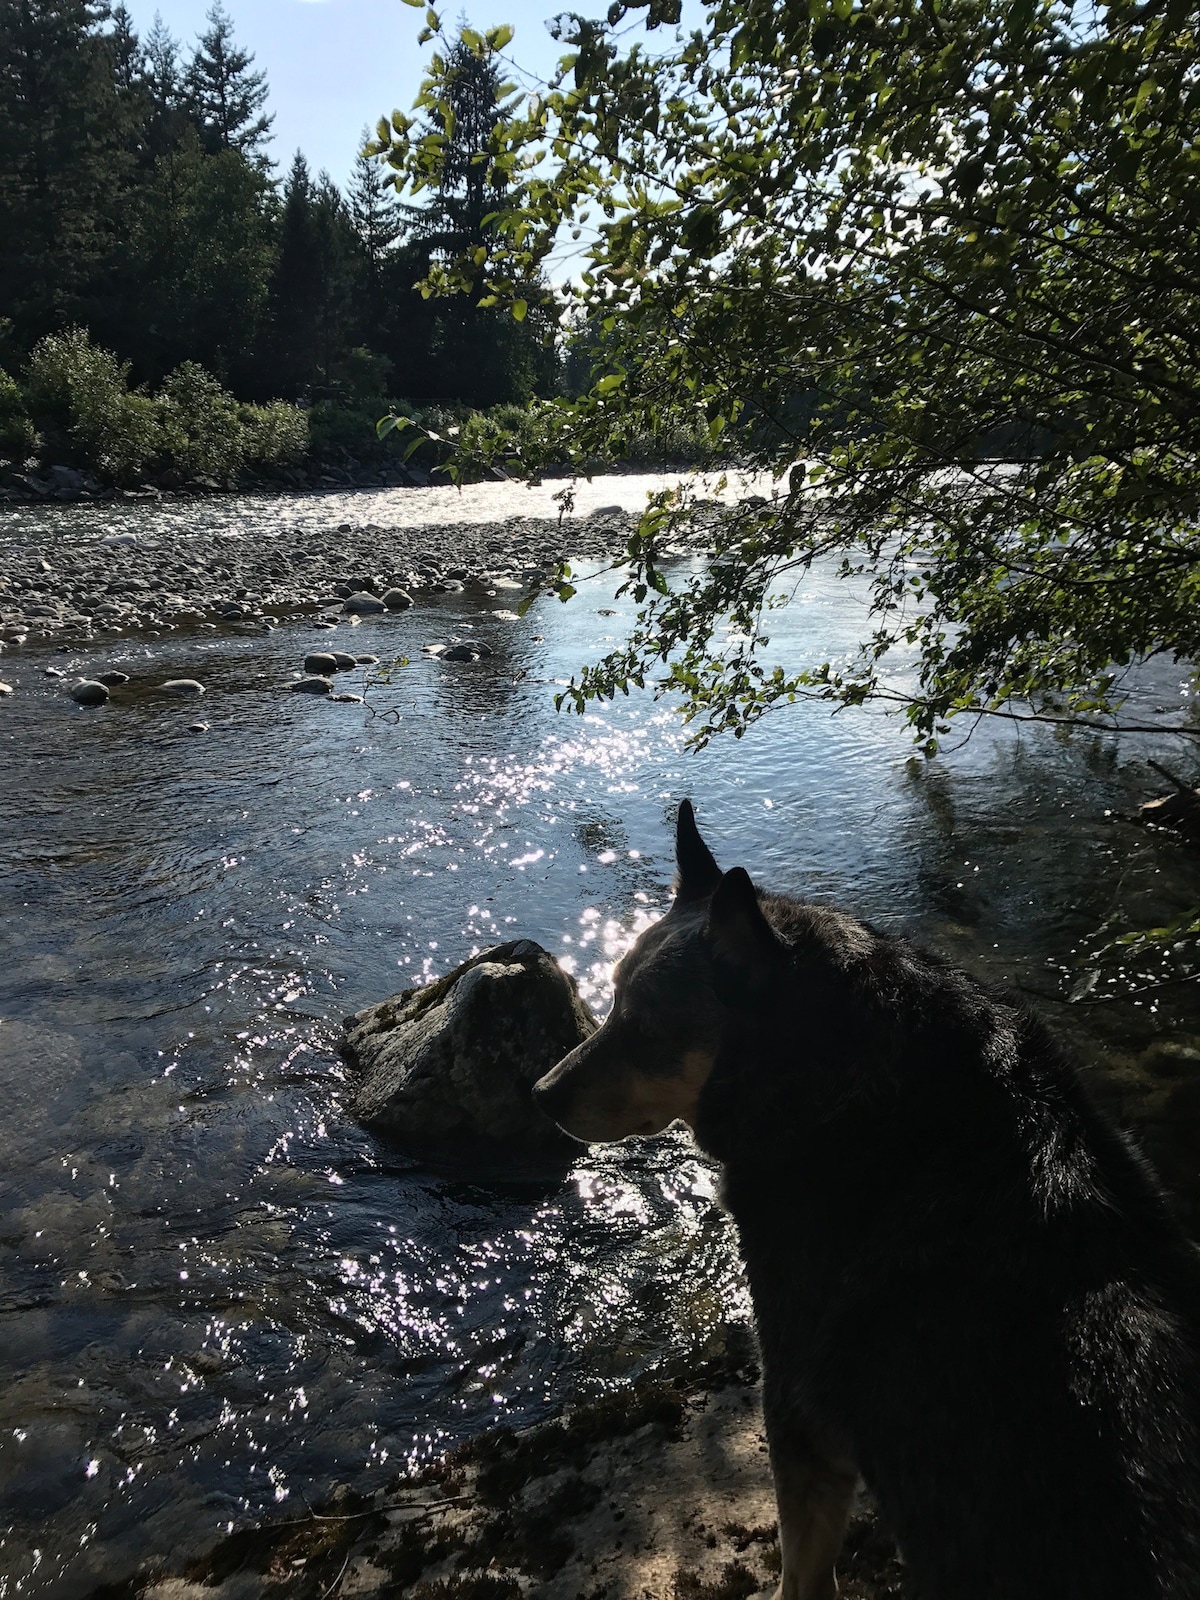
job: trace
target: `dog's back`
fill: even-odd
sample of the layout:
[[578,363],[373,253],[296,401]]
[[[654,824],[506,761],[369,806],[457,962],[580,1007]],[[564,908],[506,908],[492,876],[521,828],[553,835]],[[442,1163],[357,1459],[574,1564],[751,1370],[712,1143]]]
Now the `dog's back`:
[[922,1596],[937,1600],[1190,1600],[1200,1596],[1200,1266],[1146,1167],[1094,1108],[1043,1026],[1013,1003],[842,916],[766,895],[759,900],[782,954],[762,967],[718,962],[718,981],[741,1025],[728,1030],[696,1112],[698,1139],[724,1162],[727,1199],[741,1231],[763,1346],[768,1420],[776,1437],[792,1429],[857,1463],[894,1529]]

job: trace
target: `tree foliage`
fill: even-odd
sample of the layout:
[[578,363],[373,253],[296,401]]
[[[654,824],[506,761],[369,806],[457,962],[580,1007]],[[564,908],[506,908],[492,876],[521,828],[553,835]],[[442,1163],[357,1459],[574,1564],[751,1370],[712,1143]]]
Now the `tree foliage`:
[[207,147],[213,152],[234,149],[265,162],[261,148],[268,135],[274,117],[262,114],[268,95],[265,73],[251,71],[254,57],[234,43],[232,21],[219,0],[215,0],[207,15],[208,28],[201,35],[187,72],[186,87],[190,110],[198,123]]
[[[514,87],[500,76],[498,53],[512,29],[495,29],[485,36],[464,24],[451,40],[438,33],[438,82],[418,95],[415,119],[397,113],[379,122],[376,139],[365,148],[369,156],[387,153],[395,130],[403,128],[430,159],[396,174],[396,189],[426,203],[409,207],[426,296],[449,284],[463,291],[458,298],[438,297],[431,309],[431,354],[437,388],[427,391],[448,397],[470,389],[480,405],[552,393],[557,380],[556,332],[557,312],[536,268],[522,275],[518,292],[509,297],[515,315],[497,313],[488,285],[494,248],[505,248],[496,231],[498,217],[520,200],[516,193],[507,196],[508,172],[492,155],[514,111]],[[436,14],[428,12],[429,30],[441,27]]]
[[[236,40],[233,21],[218,3],[191,50],[182,49],[159,16],[141,39],[128,10],[83,0],[0,0],[0,327],[4,365],[18,379],[41,340],[80,328],[129,366],[130,382],[152,389],[185,363],[199,364],[244,402],[282,397],[324,407],[311,437],[334,458],[377,453],[374,424],[395,393],[419,402],[488,405],[551,388],[557,373],[535,319],[523,328],[491,310],[428,301],[417,291],[435,256],[451,254],[484,225],[478,178],[498,111],[494,80],[460,85],[454,150],[480,153],[424,206],[401,205],[386,168],[361,152],[345,196],[324,172],[314,177],[301,157],[280,183],[265,152],[270,126],[265,76]],[[26,457],[31,436],[20,420],[4,430],[14,456]]]
[[[1194,2],[1157,0],[1084,8],[1049,0],[715,0],[700,31],[626,45],[631,8],[617,0],[604,22],[561,19],[568,54],[558,80],[492,132],[489,173],[501,201],[486,266],[488,292],[519,306],[522,284],[573,241],[584,257],[567,290],[577,316],[604,335],[590,390],[570,417],[572,446],[584,454],[632,429],[683,416],[739,435],[744,452],[779,478],[778,500],[731,516],[717,533],[705,572],[671,588],[660,556],[678,506],[654,505],[630,544],[631,587],[644,606],[630,641],[571,685],[575,706],[651,677],[681,693],[698,737],[745,727],[771,705],[809,694],[847,705],[878,695],[899,702],[928,750],[956,712],[1091,720],[1119,711],[1125,665],[1156,652],[1194,663],[1200,643],[1200,575],[1196,529],[1200,411],[1200,43]],[[784,672],[766,655],[763,609],[817,560],[865,578],[872,622],[856,659]],[[446,169],[445,148],[405,118],[379,128],[379,144],[407,183],[437,183]],[[439,55],[430,64],[425,102],[447,101],[451,65]],[[678,21],[678,0],[651,0],[649,28]],[[477,268],[467,259],[440,286],[460,285]]]

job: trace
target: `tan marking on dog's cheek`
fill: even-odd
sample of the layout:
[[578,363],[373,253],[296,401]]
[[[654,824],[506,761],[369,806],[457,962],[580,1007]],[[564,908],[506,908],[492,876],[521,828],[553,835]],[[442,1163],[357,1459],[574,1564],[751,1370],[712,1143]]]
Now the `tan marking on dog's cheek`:
[[627,1066],[610,1066],[601,1073],[589,1077],[577,1086],[567,1113],[560,1120],[560,1124],[569,1134],[587,1141],[605,1141],[618,1140],[638,1130],[630,1119],[629,1108],[633,1095],[630,1087],[633,1074]]
[[677,1118],[694,1126],[699,1095],[713,1067],[715,1057],[707,1051],[695,1050],[684,1054],[676,1071],[665,1077],[638,1075],[634,1081],[633,1108],[636,1113],[636,1124],[630,1131],[644,1134],[659,1133]]

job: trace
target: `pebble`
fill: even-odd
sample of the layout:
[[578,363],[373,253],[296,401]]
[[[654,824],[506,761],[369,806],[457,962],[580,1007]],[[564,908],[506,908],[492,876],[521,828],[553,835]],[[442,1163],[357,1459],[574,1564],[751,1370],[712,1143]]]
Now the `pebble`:
[[69,690],[72,699],[82,706],[96,706],[106,703],[109,698],[109,690],[104,684],[97,681],[82,680]]
[[342,607],[343,613],[359,615],[372,615],[384,612],[387,608],[383,600],[373,595],[360,591],[349,596],[344,602]]
[[238,605],[228,605],[220,609],[220,616],[225,620],[240,620],[244,618],[246,614],[245,609]]
[[334,654],[322,652],[314,652],[307,655],[304,662],[304,671],[309,674],[324,676],[329,676],[337,670],[337,660]]
[[203,695],[206,691],[201,683],[193,679],[180,679],[176,680],[169,680],[160,685],[161,692],[180,697],[191,697]]
[[315,695],[328,695],[332,693],[333,686],[329,679],[322,676],[311,676],[302,679],[290,685],[291,692]]

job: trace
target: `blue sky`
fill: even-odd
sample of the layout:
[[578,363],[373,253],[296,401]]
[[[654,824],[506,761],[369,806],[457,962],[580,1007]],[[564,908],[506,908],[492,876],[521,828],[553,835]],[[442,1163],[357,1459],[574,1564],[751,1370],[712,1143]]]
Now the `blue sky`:
[[[257,66],[267,72],[274,117],[272,155],[283,172],[295,149],[302,148],[314,172],[325,167],[340,185],[348,177],[362,129],[396,107],[409,110],[421,77],[427,48],[416,45],[424,14],[396,0],[225,0],[239,44],[254,53]],[[470,24],[480,30],[508,21],[517,31],[509,52],[524,66],[544,77],[551,72],[564,48],[549,36],[543,20],[568,7],[568,0],[473,0],[463,9]],[[203,27],[210,0],[126,0],[138,31],[143,36],[150,30],[156,9],[187,51]],[[448,24],[454,22],[460,11],[448,8],[441,13]]]

